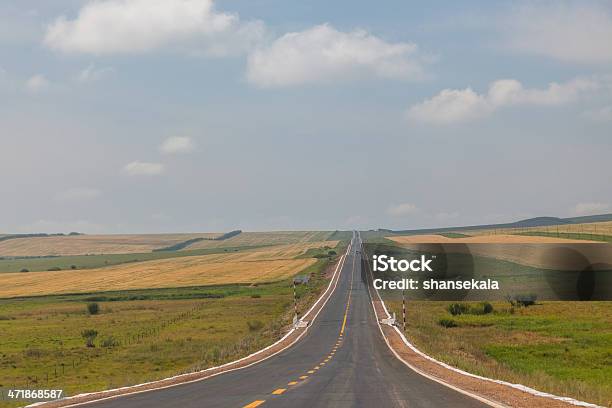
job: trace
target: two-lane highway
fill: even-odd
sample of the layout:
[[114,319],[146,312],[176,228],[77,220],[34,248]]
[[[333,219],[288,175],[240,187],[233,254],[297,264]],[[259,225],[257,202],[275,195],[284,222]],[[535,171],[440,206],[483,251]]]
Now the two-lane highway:
[[324,308],[305,336],[295,345],[273,357],[251,366],[197,382],[90,403],[87,406],[98,408],[124,408],[177,407],[183,408],[236,407],[373,407],[484,407],[482,403],[413,372],[392,354],[379,331],[372,307],[358,251],[360,247],[359,236],[355,235],[351,248],[346,257],[336,289]]

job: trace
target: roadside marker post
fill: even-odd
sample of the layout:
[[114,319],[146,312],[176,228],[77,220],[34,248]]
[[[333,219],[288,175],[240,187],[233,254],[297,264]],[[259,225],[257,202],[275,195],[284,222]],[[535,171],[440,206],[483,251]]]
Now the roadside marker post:
[[402,293],[402,308],[403,326],[403,332],[407,331],[406,330],[406,316],[405,297],[405,291],[403,288]]

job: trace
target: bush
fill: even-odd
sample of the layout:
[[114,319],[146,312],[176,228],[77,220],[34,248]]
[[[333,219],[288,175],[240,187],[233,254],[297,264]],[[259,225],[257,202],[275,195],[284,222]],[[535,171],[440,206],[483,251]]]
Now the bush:
[[338,253],[337,252],[333,250],[329,250],[331,251],[328,251],[328,255],[333,256],[334,256]]
[[113,336],[111,335],[109,336],[108,336],[102,340],[101,345],[103,347],[115,347],[119,345],[119,341]]
[[251,320],[246,322],[249,329],[249,331],[257,331],[263,328],[264,325],[263,322],[262,322],[258,320]]
[[51,267],[46,270],[48,271],[61,271],[61,268],[56,266],[57,267]]
[[453,303],[448,306],[447,309],[450,314],[454,316],[464,314],[480,315],[492,313],[494,309],[492,305],[488,302],[483,302],[477,305],[473,305],[461,303]]
[[261,295],[259,294],[253,294],[252,293],[251,298],[261,298]]
[[456,326],[458,326],[456,322],[452,319],[445,318],[442,318],[438,320],[439,325],[440,325],[446,328],[458,327]]
[[469,312],[469,307],[467,304],[459,303],[451,303],[447,308],[448,312],[452,315],[454,316],[462,314],[465,314]]
[[25,273],[27,272],[30,272],[29,269],[25,268],[24,268],[19,271]]
[[99,307],[98,303],[94,303],[96,302],[87,304],[87,310],[90,315],[95,315],[99,313]]
[[97,330],[91,329],[86,329],[81,332],[81,336],[85,339],[87,348],[88,347],[95,347],[94,341],[98,334]]
[[77,266],[76,265],[72,265],[69,267],[73,270],[76,270],[77,268]]

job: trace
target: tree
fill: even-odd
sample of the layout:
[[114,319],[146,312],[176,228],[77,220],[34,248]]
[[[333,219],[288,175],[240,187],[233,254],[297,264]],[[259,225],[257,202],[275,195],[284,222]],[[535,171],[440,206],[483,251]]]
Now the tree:
[[95,347],[95,346],[94,342],[98,334],[97,330],[91,329],[86,329],[81,332],[81,336],[85,339],[87,348],[88,347]]

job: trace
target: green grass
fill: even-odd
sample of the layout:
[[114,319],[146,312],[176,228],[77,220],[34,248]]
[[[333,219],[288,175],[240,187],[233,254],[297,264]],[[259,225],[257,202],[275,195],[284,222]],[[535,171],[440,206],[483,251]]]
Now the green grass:
[[[495,312],[484,315],[463,314],[452,317],[446,308],[450,302],[410,301],[408,305],[408,318],[407,337],[425,352],[443,361],[470,372],[515,383],[521,383],[543,391],[609,406],[612,402],[612,302],[541,302],[527,308],[511,308],[506,302],[493,302]],[[440,325],[440,319],[452,319],[457,327],[445,328]],[[401,315],[401,302],[390,301],[391,310]]]
[[31,272],[38,271],[46,271],[52,268],[59,268],[62,270],[71,270],[73,265],[76,269],[90,269],[128,263],[179,257],[205,255],[219,253],[236,252],[259,248],[263,247],[264,245],[252,246],[230,247],[179,251],[164,251],[143,253],[123,254],[87,255],[71,256],[43,257],[0,257],[0,273],[9,272],[20,272],[23,268]]
[[[245,356],[270,344],[280,338],[293,316],[293,290],[291,279],[279,282],[255,285],[231,285],[119,291],[72,295],[62,295],[0,300],[0,387],[39,388],[62,388],[68,395],[135,384],[218,365]],[[338,257],[322,258],[299,273],[311,275],[310,284],[297,286],[298,308],[301,313],[307,310],[329,281],[327,274],[330,263]],[[85,329],[98,330],[94,349],[86,346],[80,332]],[[87,314],[87,304],[96,301],[101,309],[98,315]],[[113,337],[116,347],[102,347],[103,341]],[[341,254],[347,246],[344,241],[335,249]],[[0,406],[17,406],[6,402],[0,401]]]
[[612,236],[606,235],[587,233],[563,232],[554,232],[532,231],[528,231],[530,232],[525,232],[513,234],[514,235],[535,236],[552,237],[569,239],[580,240],[600,241],[603,242],[612,243]]

